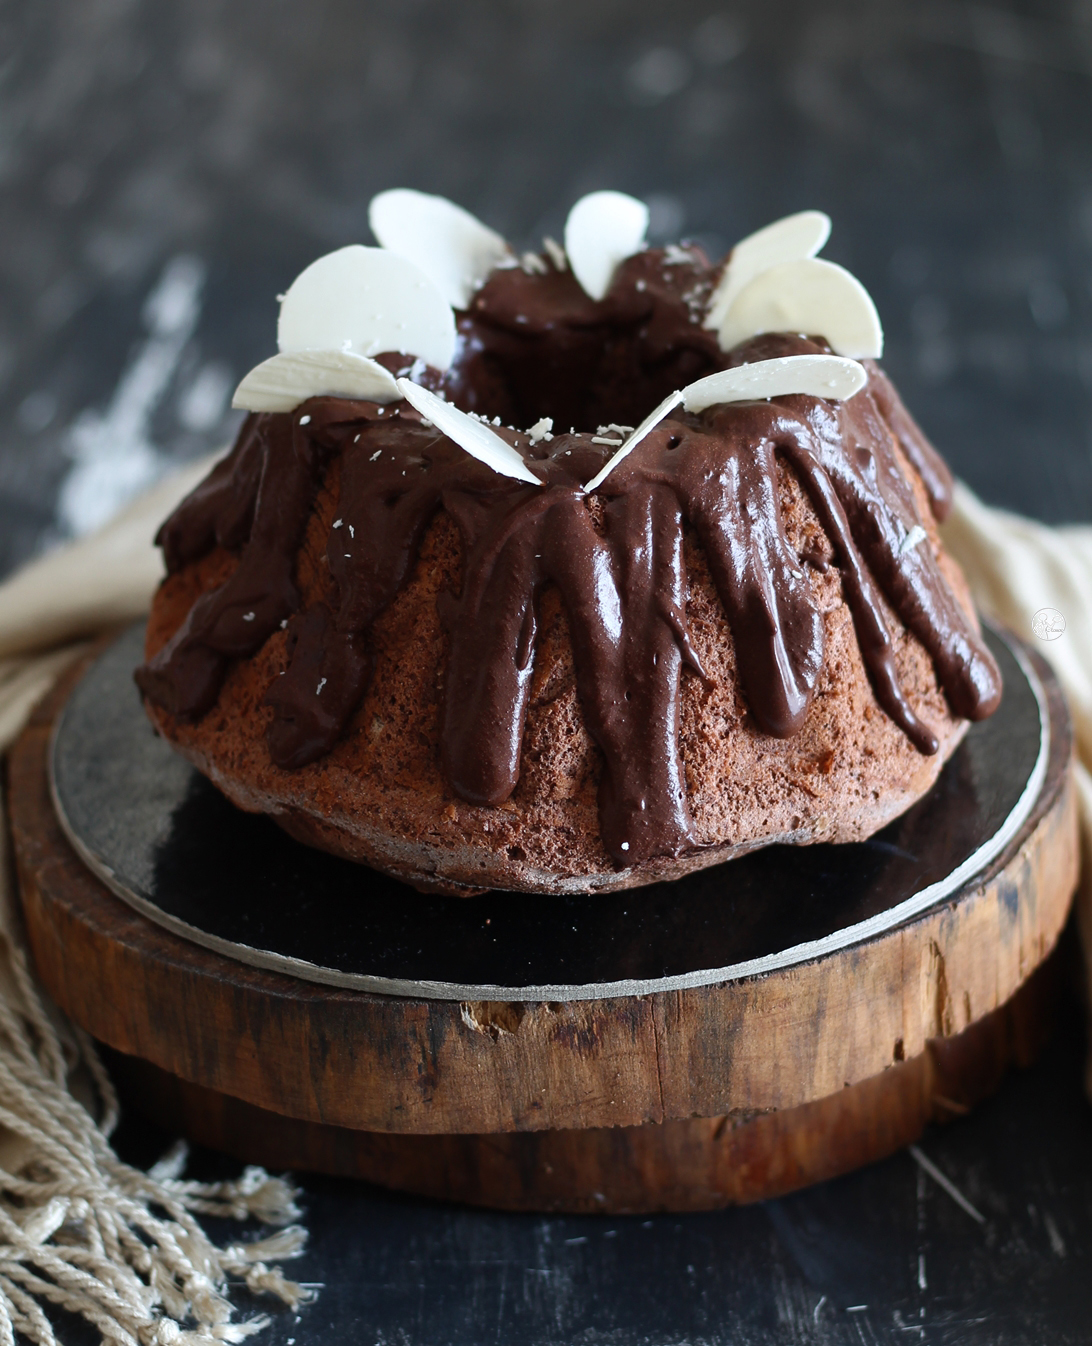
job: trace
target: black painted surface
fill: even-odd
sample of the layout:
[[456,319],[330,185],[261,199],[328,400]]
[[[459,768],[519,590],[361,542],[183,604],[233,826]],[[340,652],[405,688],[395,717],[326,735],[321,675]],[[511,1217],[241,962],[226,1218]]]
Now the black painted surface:
[[206,936],[340,973],[406,981],[514,988],[576,987],[700,974],[783,952],[879,916],[950,875],[995,835],[1018,804],[1035,766],[1044,732],[1036,696],[1008,645],[990,632],[987,637],[1005,679],[1002,705],[991,719],[972,726],[928,795],[869,841],[854,845],[775,846],[684,878],[618,893],[561,897],[491,894],[469,899],[424,895],[375,871],[300,845],[266,817],[241,813],[150,728],[131,674],[144,651],[141,623],[102,656],[73,692],[59,726],[53,752],[53,777],[59,804],[73,833],[123,889]]
[[[835,217],[829,256],[854,268],[875,296],[887,329],[886,365],[937,446],[986,499],[1051,520],[1092,518],[1092,13],[1087,0],[740,0],[466,0],[12,0],[0,12],[3,207],[0,231],[0,572],[64,532],[56,492],[81,452],[92,503],[96,452],[108,478],[151,471],[220,443],[233,427],[224,392],[252,363],[273,351],[275,296],[316,253],[365,236],[366,203],[373,191],[401,183],[447,193],[523,244],[558,228],[581,191],[606,185],[653,197],[656,237],[690,232],[717,248],[783,212],[818,205]],[[298,1324],[282,1318],[264,1340],[308,1346],[565,1343],[620,1346],[716,1343],[1067,1343],[1092,1341],[1088,1294],[1092,1230],[1092,1117],[1081,1093],[1079,1045],[1067,1041],[973,1116],[932,1137],[924,1148],[991,1218],[984,1232],[929,1180],[919,1212],[916,1167],[905,1156],[769,1208],[635,1224],[480,1215],[398,1201],[343,1182],[307,1183],[313,1250],[300,1272],[328,1287]],[[157,1138],[133,1125],[125,1147],[153,1159]],[[918,1251],[925,1252],[927,1289],[918,1291]]]

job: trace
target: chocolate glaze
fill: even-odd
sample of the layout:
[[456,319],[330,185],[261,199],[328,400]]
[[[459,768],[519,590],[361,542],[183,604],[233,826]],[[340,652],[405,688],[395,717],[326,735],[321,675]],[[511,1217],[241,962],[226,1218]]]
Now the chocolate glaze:
[[207,552],[216,543],[241,546],[240,563],[224,585],[200,597],[171,641],[169,657],[139,669],[138,682],[144,694],[178,716],[199,718],[215,703],[230,660],[252,655],[301,603],[294,579],[295,556],[314,494],[319,461],[316,444],[296,417],[248,417],[231,455],[178,508],[156,535],[171,571]]
[[[532,446],[525,433],[499,428],[545,483],[538,489],[495,474],[424,422],[411,407],[315,398],[290,414],[249,417],[231,454],[164,524],[158,539],[172,573],[219,545],[239,552],[239,566],[225,584],[198,600],[178,633],[135,676],[145,695],[179,716],[199,717],[213,705],[231,659],[253,655],[279,626],[287,624],[287,667],[268,691],[270,756],[285,769],[302,766],[329,752],[365,693],[372,671],[370,626],[410,578],[425,531],[441,507],[457,521],[466,551],[461,592],[442,596],[441,615],[449,635],[442,734],[443,770],[457,796],[480,805],[501,804],[515,789],[534,660],[537,603],[545,585],[557,586],[568,615],[583,717],[603,756],[599,803],[602,840],[615,861],[628,865],[697,846],[678,749],[679,688],[684,666],[705,678],[688,636],[684,529],[694,529],[731,626],[742,691],[761,730],[784,737],[800,729],[814,694],[823,661],[823,626],[804,567],[827,568],[827,557],[794,552],[781,523],[778,478],[781,462],[794,469],[832,544],[864,661],[879,703],[923,753],[936,752],[938,740],[916,715],[899,686],[885,602],[927,648],[954,714],[976,720],[993,712],[1001,695],[997,667],[947,585],[928,544],[904,545],[920,518],[898,449],[923,479],[935,515],[946,513],[952,480],[878,367],[868,361],[870,384],[846,404],[802,396],[676,413],[659,425],[589,498],[581,488],[614,450],[584,434],[557,434]],[[700,255],[649,251],[624,262],[606,299],[595,303],[564,270],[495,272],[459,321],[461,348],[451,372],[422,378],[463,407],[525,424],[551,414],[556,424],[637,423],[666,393],[714,369],[774,356],[827,350],[822,342],[785,334],[761,337],[724,355],[699,323],[715,274]],[[301,611],[293,566],[320,478],[333,458],[340,458],[338,522],[329,535],[327,558],[336,603]],[[388,355],[383,362],[401,370],[406,357]]]

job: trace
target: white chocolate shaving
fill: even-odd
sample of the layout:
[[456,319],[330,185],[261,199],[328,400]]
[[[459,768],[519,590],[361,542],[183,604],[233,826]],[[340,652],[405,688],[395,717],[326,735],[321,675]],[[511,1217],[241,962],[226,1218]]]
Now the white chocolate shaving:
[[514,264],[514,258],[506,241],[471,214],[445,198],[408,189],[391,189],[372,198],[369,209],[369,225],[382,247],[412,262],[431,279],[448,303],[455,308],[466,308],[473,294],[496,267]]
[[400,352],[416,357],[442,371],[450,365],[457,339],[452,308],[430,279],[415,264],[385,249],[351,245],[317,259],[296,278],[282,301],[278,325],[278,344],[282,353],[296,353],[307,350],[342,350],[368,357],[385,352]]
[[714,373],[670,395],[643,421],[605,465],[583,488],[587,493],[597,489],[618,464],[673,410],[681,404],[689,412],[698,412],[716,404],[755,400],[800,393],[837,400],[844,400],[859,391],[867,383],[867,373],[861,365],[849,359],[823,355],[805,355],[773,359]]
[[471,417],[429,391],[405,379],[398,379],[397,386],[403,396],[432,424],[471,455],[500,474],[538,486],[542,485],[541,480],[533,474],[518,452],[480,420]]
[[565,253],[577,281],[592,299],[601,300],[606,294],[618,264],[643,248],[649,217],[648,207],[637,199],[616,191],[597,191],[583,197],[570,210],[564,230]]
[[550,259],[557,271],[565,271],[568,267],[568,261],[564,250],[550,235],[543,238],[543,249]]
[[899,557],[904,556],[926,540],[927,534],[921,525],[915,524],[906,534],[901,541],[897,553]]
[[257,412],[287,412],[314,396],[338,396],[388,403],[399,399],[400,395],[394,377],[374,360],[348,351],[328,350],[308,350],[275,355],[252,369],[239,384],[232,399],[233,408]]
[[835,400],[845,400],[859,392],[867,382],[867,372],[859,362],[842,357],[814,354],[776,358],[739,366],[714,373],[686,387],[682,394],[683,407],[690,412],[699,412],[713,405],[766,399],[795,394],[803,394]]
[[597,489],[618,464],[623,461],[644,438],[676,407],[681,404],[684,395],[680,390],[671,394],[652,412],[646,417],[602,468],[583,488],[588,493]]
[[712,330],[719,329],[734,299],[749,282],[764,271],[784,262],[817,256],[828,239],[832,223],[826,213],[812,210],[798,213],[778,220],[739,241],[733,248],[724,271],[710,299],[704,326]]
[[876,307],[864,286],[844,268],[825,260],[810,258],[782,263],[763,272],[748,283],[735,298],[718,329],[720,348],[727,350],[752,337],[769,332],[788,332],[824,338],[838,355],[854,358],[879,358],[883,349],[883,333]]

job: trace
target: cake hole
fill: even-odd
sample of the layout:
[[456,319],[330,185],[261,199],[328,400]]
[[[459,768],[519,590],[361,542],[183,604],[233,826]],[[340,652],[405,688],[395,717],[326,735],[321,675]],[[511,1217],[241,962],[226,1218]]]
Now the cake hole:
[[[441,381],[446,397],[458,407],[490,421],[498,414],[503,425],[527,428],[549,417],[555,438],[573,429],[594,436],[600,427],[637,426],[666,396],[721,367],[723,357],[715,335],[695,324],[694,313],[716,273],[696,252],[690,265],[664,273],[664,250],[652,247],[621,263],[614,284],[648,298],[638,303],[598,305],[584,293],[571,270],[527,277],[518,268],[496,271],[477,292],[469,310],[459,316],[461,341],[456,359]],[[544,350],[543,333],[549,331],[549,350]]]

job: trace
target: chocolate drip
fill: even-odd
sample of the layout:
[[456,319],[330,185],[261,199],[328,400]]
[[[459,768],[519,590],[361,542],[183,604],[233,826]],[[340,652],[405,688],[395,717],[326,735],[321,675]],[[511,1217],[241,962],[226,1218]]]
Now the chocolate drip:
[[[675,855],[697,844],[687,800],[684,772],[678,751],[679,687],[683,658],[677,631],[685,619],[686,590],[681,509],[675,492],[666,484],[646,480],[609,500],[606,512],[606,555],[599,556],[594,588],[588,593],[587,568],[580,553],[560,531],[551,538],[551,554],[572,627],[578,692],[588,728],[605,755],[599,791],[600,831],[606,850],[623,865],[656,855]],[[591,544],[587,524],[583,536]]]
[[540,552],[557,494],[509,482],[489,498],[458,490],[448,491],[445,504],[460,525],[467,557],[461,597],[440,608],[452,641],[447,672],[442,745],[443,768],[459,796],[473,803],[496,805],[509,798],[518,780],[522,736],[533,670],[532,659],[536,632],[535,593],[547,577]]
[[880,413],[895,437],[908,460],[918,473],[926,489],[934,517],[942,522],[949,513],[952,502],[953,478],[947,465],[933,447],[906,408],[890,380],[874,360],[862,361],[869,372],[869,389]]
[[[236,570],[221,587],[200,597],[179,629],[153,659],[136,672],[136,681],[145,695],[179,716],[200,717],[216,702],[229,659],[251,656],[299,605],[300,597],[294,581],[295,557],[315,491],[318,445],[294,417],[265,415],[250,425],[250,433],[241,444],[231,471],[240,473],[241,494],[246,495],[259,457],[260,468],[247,541]],[[193,556],[249,511],[237,508],[228,489],[199,493],[198,487],[165,526],[177,556]]]
[[782,738],[798,731],[808,710],[822,664],[823,636],[821,617],[812,604],[808,584],[783,529],[778,496],[774,427],[765,404],[755,404],[742,435],[738,423],[725,435],[722,422],[732,419],[730,411],[710,418],[712,434],[690,433],[675,449],[670,449],[671,428],[660,429],[645,454],[659,450],[665,476],[673,472],[666,455],[674,454],[687,515],[696,528],[731,627],[739,674],[749,706],[764,731]]
[[[823,628],[797,557],[783,533],[778,497],[776,451],[782,452],[795,467],[835,548],[861,652],[879,702],[923,753],[937,751],[936,737],[917,717],[900,689],[880,594],[859,551],[835,482],[822,462],[817,426],[829,405],[813,398],[791,397],[780,403],[756,403],[711,409],[698,425],[680,437],[678,424],[669,422],[650,435],[618,472],[613,490],[631,490],[632,475],[651,472],[674,485],[686,516],[697,529],[731,627],[739,674],[752,714],[764,732],[785,738],[801,728],[817,683],[823,655]],[[888,502],[873,490],[865,501],[864,515],[889,512]],[[943,615],[971,630],[954,600]],[[898,535],[899,525],[891,515],[889,531]],[[614,473],[602,488],[610,492]],[[946,589],[937,571],[933,577]]]
[[[287,662],[266,696],[275,713],[267,736],[273,761],[289,770],[315,760],[332,748],[364,695],[373,669],[370,628],[408,581],[430,521],[441,507],[458,522],[466,555],[461,591],[440,599],[449,640],[441,744],[443,770],[458,796],[480,805],[502,804],[516,787],[534,660],[537,603],[545,585],[555,585],[567,610],[584,721],[602,753],[599,829],[608,852],[624,866],[696,846],[678,747],[680,685],[684,668],[705,679],[687,632],[684,527],[691,526],[703,548],[730,626],[744,697],[762,731],[786,737],[802,727],[822,670],[824,629],[803,564],[824,568],[826,557],[794,552],[781,519],[778,473],[785,461],[806,491],[831,544],[866,669],[880,704],[922,752],[936,752],[937,739],[916,715],[899,685],[886,604],[926,647],[954,713],[974,720],[990,713],[1001,695],[997,668],[937,568],[899,452],[922,476],[935,514],[943,513],[951,480],[879,370],[871,365],[869,387],[843,405],[805,397],[711,408],[699,417],[678,412],[649,435],[590,499],[580,489],[613,450],[574,433],[531,445],[524,434],[497,430],[536,466],[543,488],[513,482],[472,459],[408,408],[320,397],[287,415],[249,417],[234,452],[165,524],[159,535],[172,571],[219,546],[241,550],[237,569],[223,586],[201,597],[176,635],[136,676],[146,695],[179,715],[200,716],[214,701],[231,659],[253,654],[280,625],[287,624]],[[783,334],[759,338],[723,356],[697,322],[694,295],[707,292],[711,273],[699,261],[667,267],[663,254],[647,253],[629,261],[602,304],[587,299],[568,273],[497,272],[462,319],[463,357],[446,378],[426,376],[453,400],[507,410],[524,423],[567,406],[561,420],[594,418],[600,407],[634,424],[666,390],[711,368],[825,348],[820,342]],[[340,459],[339,502],[327,546],[329,595],[302,613],[292,570],[323,462]]]
[[366,690],[375,660],[368,643],[369,628],[407,582],[430,519],[439,507],[446,483],[451,480],[475,484],[484,491],[495,490],[498,477],[432,428],[424,426],[418,413],[404,405],[389,409],[374,404],[320,398],[308,404],[316,431],[342,442],[339,516],[331,529],[325,556],[339,598],[336,614],[326,611],[320,626],[304,626],[299,618],[289,625],[288,665],[285,676],[273,683],[266,700],[276,713],[268,735],[272,760],[286,768],[301,766],[329,752]]
[[853,615],[858,644],[878,701],[922,753],[930,755],[938,750],[938,741],[930,729],[919,720],[901,690],[895,666],[892,639],[883,614],[879,593],[854,542],[852,531],[837,490],[816,454],[803,444],[792,443],[789,455],[800,472],[828,536],[835,545],[846,598]]
[[286,649],[287,667],[269,689],[265,699],[276,713],[266,735],[272,759],[287,770],[301,767],[325,754],[340,736],[348,720],[364,694],[374,668],[374,658],[364,633],[339,631],[333,613],[321,601],[305,612],[294,615],[288,623]]
[[[650,854],[675,854],[696,843],[677,749],[678,689],[684,649],[690,651],[683,613],[686,599],[680,506],[671,488],[650,481],[609,501],[600,527],[565,458],[574,451],[560,446],[546,467],[555,484],[542,493],[517,487],[518,501],[484,510],[478,501],[449,496],[445,502],[460,524],[469,552],[463,593],[446,614],[451,640],[443,734],[443,765],[455,791],[471,802],[497,804],[508,798],[517,783],[534,648],[536,594],[547,581],[557,585],[569,616],[579,694],[589,732],[602,750],[604,762],[599,794],[601,836],[608,851],[622,862]],[[568,436],[561,443],[575,445],[581,471],[588,455]]]
[[[934,517],[940,522],[947,517],[952,501],[953,480],[950,470],[905,407],[893,385],[875,360],[866,359],[861,362],[869,373],[868,393],[875,409],[924,485]],[[723,356],[723,367],[799,354],[831,353],[831,347],[820,337],[807,338],[784,333],[763,334]]]
[[[871,398],[871,381],[865,392],[837,408],[817,400],[811,412],[822,463],[848,516],[849,528],[869,567],[905,626],[917,636],[931,657],[953,713],[973,721],[989,716],[999,704],[1001,687],[995,662],[958,605],[926,540],[910,546],[912,529],[922,527],[909,483],[904,476],[877,402]],[[914,732],[905,730],[916,743]]]
[[245,420],[232,450],[186,498],[157,531],[155,542],[162,549],[168,573],[173,574],[190,562],[201,558],[216,546],[235,551],[245,543],[250,533],[257,496],[267,452],[258,417],[252,413]]

